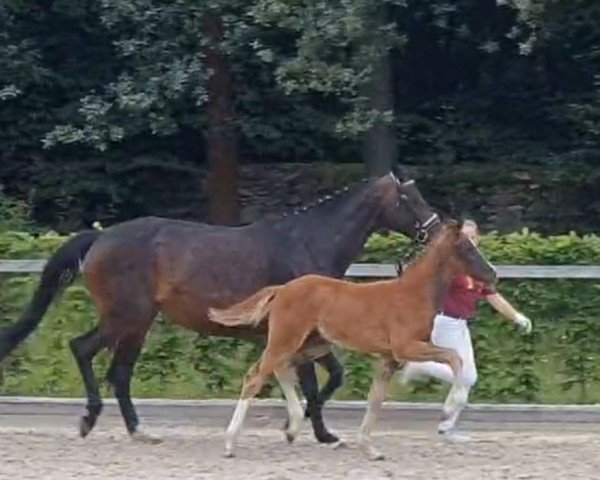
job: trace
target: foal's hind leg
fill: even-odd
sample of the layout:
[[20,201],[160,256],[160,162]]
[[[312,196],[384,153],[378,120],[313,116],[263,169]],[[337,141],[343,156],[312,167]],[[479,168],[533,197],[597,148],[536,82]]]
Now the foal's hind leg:
[[312,328],[310,324],[305,325],[294,323],[294,317],[288,312],[281,314],[273,307],[269,321],[269,330],[267,344],[257,368],[256,364],[249,370],[243,386],[241,395],[226,433],[225,450],[225,456],[230,457],[234,456],[235,443],[240,432],[251,401],[260,391],[266,379],[275,372],[281,376],[282,386],[292,412],[290,424],[291,433],[294,433],[302,417],[302,409],[294,405],[295,393],[288,380],[283,373],[287,370],[286,365],[294,354],[299,351]]
[[260,370],[263,365],[263,360],[251,366],[244,380],[242,390],[233,415],[226,432],[225,449],[225,457],[234,457],[234,450],[237,439],[240,433],[251,401],[260,391],[266,379],[270,373],[266,369]]
[[108,345],[108,337],[100,330],[96,328],[87,333],[70,341],[70,347],[78,365],[84,384],[86,392],[87,400],[86,408],[88,413],[81,418],[79,428],[81,437],[86,437],[94,427],[102,409],[102,402],[98,384],[94,374],[92,363],[93,358],[100,350]]
[[277,369],[275,373],[278,381],[286,399],[289,420],[288,421],[285,432],[286,438],[289,443],[292,443],[300,432],[302,427],[304,413],[299,399],[296,393],[295,387],[297,382],[295,372],[293,368],[288,366]]
[[371,435],[374,424],[380,416],[382,404],[386,395],[389,381],[399,365],[396,361],[389,359],[383,359],[373,380],[369,396],[369,403],[362,423],[360,428],[359,439],[359,444],[361,449],[368,459],[373,460],[380,460],[385,457],[372,445]]
[[259,365],[253,365],[249,370],[243,385],[242,391],[226,433],[225,452],[225,457],[233,457],[235,446],[252,399],[257,396],[269,376],[275,371],[281,387],[286,397],[290,419],[289,426],[286,430],[286,439],[291,443],[300,431],[302,425],[303,411],[299,400],[294,389],[293,376],[293,371],[289,368],[280,366],[285,362],[287,354],[276,355],[272,356],[267,352],[261,360]]

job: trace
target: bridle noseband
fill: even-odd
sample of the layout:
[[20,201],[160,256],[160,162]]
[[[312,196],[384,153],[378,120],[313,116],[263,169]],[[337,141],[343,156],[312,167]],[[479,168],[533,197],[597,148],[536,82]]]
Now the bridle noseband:
[[441,219],[437,213],[433,213],[428,219],[421,223],[418,219],[415,223],[415,227],[416,233],[414,238],[414,242],[421,245],[426,243],[433,228],[441,223]]

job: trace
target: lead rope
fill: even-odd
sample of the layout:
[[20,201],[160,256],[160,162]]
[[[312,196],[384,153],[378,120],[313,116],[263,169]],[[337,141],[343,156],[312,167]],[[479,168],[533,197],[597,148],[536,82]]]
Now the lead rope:
[[423,244],[414,238],[404,251],[400,248],[398,249],[398,253],[396,257],[396,262],[395,266],[398,277],[402,275],[403,271],[410,265],[414,262],[418,255],[416,254],[422,251]]

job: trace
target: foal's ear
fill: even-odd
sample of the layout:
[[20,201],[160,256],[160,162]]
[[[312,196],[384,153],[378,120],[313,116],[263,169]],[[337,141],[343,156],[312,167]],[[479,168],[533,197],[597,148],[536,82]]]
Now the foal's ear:
[[462,222],[459,221],[455,219],[448,219],[445,223],[446,227],[450,230],[454,232],[460,232],[462,228]]
[[451,219],[447,221],[446,220],[445,225],[449,236],[452,240],[454,242],[459,240],[462,233],[462,223],[454,219]]

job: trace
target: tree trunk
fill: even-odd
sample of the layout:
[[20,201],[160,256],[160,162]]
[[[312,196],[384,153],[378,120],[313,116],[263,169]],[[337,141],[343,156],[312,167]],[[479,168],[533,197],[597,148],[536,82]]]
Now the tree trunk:
[[[393,126],[389,126],[379,121],[366,135],[363,145],[362,154],[365,165],[370,176],[381,176],[389,172],[397,161],[397,146]],[[394,95],[390,52],[382,56],[375,67],[372,81],[368,93],[371,107],[382,112],[394,110]]]
[[208,98],[207,106],[208,126],[207,146],[208,174],[209,218],[212,223],[234,225],[239,223],[239,205],[237,195],[237,187],[238,165],[237,132],[234,122],[233,97],[233,79],[223,54],[218,47],[223,37],[223,23],[217,15],[208,15],[205,19],[205,27],[206,33],[212,44],[205,50],[206,65],[212,72],[207,84]]

